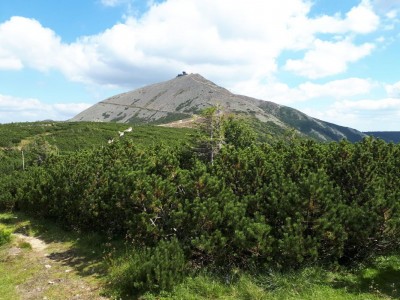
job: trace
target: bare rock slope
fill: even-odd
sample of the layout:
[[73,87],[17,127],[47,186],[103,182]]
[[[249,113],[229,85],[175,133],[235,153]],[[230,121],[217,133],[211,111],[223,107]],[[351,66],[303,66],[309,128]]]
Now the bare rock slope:
[[154,84],[108,98],[96,104],[74,117],[70,121],[88,121],[134,123],[148,123],[163,124],[183,119],[191,118],[194,114],[198,113],[204,108],[218,104],[222,106],[225,112],[243,114],[253,117],[266,124],[285,129],[292,128],[304,134],[320,140],[339,140],[345,138],[352,141],[358,140],[366,135],[356,130],[321,121],[308,116],[297,110],[271,102],[234,94],[197,74],[188,74],[190,75],[179,76],[171,80]]

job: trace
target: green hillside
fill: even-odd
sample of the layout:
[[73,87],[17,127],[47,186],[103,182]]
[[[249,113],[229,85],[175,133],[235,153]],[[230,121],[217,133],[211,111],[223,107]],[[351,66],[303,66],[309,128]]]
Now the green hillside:
[[[22,169],[22,151],[24,152],[24,156],[26,167],[37,161],[39,156],[46,156],[51,153],[62,155],[82,150],[92,150],[107,145],[111,140],[116,141],[122,139],[132,139],[136,145],[143,146],[148,146],[159,142],[171,145],[187,142],[190,140],[194,130],[186,128],[172,128],[153,126],[133,126],[119,123],[71,122],[34,122],[30,123],[22,123],[0,124],[0,170],[3,174]],[[133,127],[131,132],[123,132],[130,128]],[[121,138],[119,132],[125,133]]]
[[[42,138],[51,144],[57,147],[61,153],[92,148],[107,144],[108,140],[120,137],[118,132],[122,132],[132,126],[127,124],[98,122],[35,122],[31,123],[22,123],[0,124],[0,148],[7,149],[24,146],[36,138]],[[166,141],[169,143],[174,143],[187,140],[187,135],[193,131],[189,129],[180,129],[150,126],[134,126],[132,132],[126,132],[124,135],[136,140],[138,144],[150,144],[156,141]]]
[[363,132],[366,134],[373,137],[382,139],[387,142],[400,143],[400,131],[388,131],[384,132],[380,131],[375,131],[377,132]]

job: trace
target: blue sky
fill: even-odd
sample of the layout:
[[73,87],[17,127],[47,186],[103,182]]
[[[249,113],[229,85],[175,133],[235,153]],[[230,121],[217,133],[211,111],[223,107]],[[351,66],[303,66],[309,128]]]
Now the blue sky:
[[314,117],[341,125],[363,130],[400,130],[400,0],[313,0],[284,0],[276,1],[254,0],[168,0],[160,1],[116,0],[70,0],[66,1],[38,0],[0,0],[0,123],[50,119],[67,120],[84,109],[112,95],[157,82],[171,79],[183,70],[192,73],[198,73],[233,92],[271,101],[296,108]]

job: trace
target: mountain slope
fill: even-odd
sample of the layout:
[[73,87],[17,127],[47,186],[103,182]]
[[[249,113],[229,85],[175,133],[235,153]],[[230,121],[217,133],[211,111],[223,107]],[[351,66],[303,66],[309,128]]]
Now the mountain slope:
[[191,75],[180,76],[168,81],[154,84],[125,93],[111,97],[96,104],[74,117],[71,121],[92,121],[134,123],[149,123],[162,124],[191,117],[207,107],[219,104],[226,113],[245,114],[271,126],[279,127],[283,130],[293,128],[303,134],[323,141],[338,140],[345,138],[351,141],[357,141],[366,135],[356,130],[332,124],[312,118],[294,109],[271,102],[232,93],[226,89],[217,85],[198,74],[189,74]]
[[363,132],[366,134],[375,137],[375,138],[379,138],[387,142],[400,143],[400,131],[392,131],[380,132],[376,131],[378,132]]

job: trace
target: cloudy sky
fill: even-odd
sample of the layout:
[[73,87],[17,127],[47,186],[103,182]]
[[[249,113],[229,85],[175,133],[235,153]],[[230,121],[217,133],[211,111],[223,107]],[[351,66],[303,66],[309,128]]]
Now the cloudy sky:
[[49,119],[66,120],[88,107],[109,96],[161,81],[169,80],[184,70],[190,73],[198,73],[210,80],[234,92],[294,107],[314,117],[361,130],[400,130],[400,0],[244,0],[59,0],[0,0],[0,123]]

